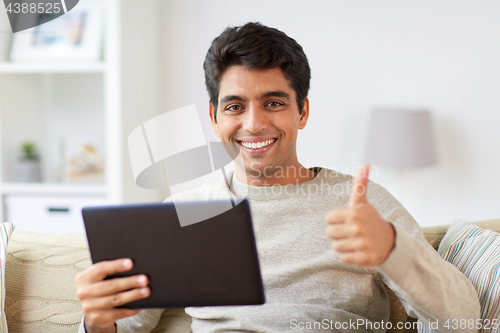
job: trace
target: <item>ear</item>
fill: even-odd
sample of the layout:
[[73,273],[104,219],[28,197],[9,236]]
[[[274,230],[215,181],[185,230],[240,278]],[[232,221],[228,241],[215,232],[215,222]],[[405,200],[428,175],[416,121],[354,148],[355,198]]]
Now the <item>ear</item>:
[[217,122],[215,118],[215,108],[213,104],[209,104],[209,114],[211,121],[213,129],[215,133],[218,137],[220,137],[219,133],[218,126]]
[[302,112],[300,115],[299,124],[298,128],[301,129],[302,129],[306,126],[309,114],[309,101],[307,97],[304,100],[304,105],[302,111]]

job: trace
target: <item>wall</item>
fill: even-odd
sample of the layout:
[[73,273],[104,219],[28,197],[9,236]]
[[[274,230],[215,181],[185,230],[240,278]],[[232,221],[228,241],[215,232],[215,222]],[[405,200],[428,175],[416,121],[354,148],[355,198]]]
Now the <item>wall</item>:
[[[208,98],[204,85],[202,62],[212,39],[228,25],[238,25],[247,21],[258,21],[285,31],[302,45],[309,59],[312,70],[312,78],[310,94],[311,114],[308,126],[299,134],[298,145],[299,160],[307,166],[320,165],[351,173],[362,161],[360,157],[368,111],[377,106],[421,106],[430,108],[433,112],[440,156],[440,165],[420,170],[409,170],[399,173],[380,168],[372,179],[388,187],[423,226],[451,223],[454,218],[474,220],[500,217],[500,178],[497,169],[500,164],[500,100],[498,96],[500,89],[500,2],[494,0],[486,1],[429,0],[407,1],[388,0],[368,1],[355,0],[347,1],[271,1],[214,0],[210,1],[173,0],[159,1],[141,1],[129,15],[142,23],[146,33],[135,35],[136,48],[143,47],[144,59],[154,59],[161,82],[158,104],[165,111],[195,103],[201,116],[207,139],[215,139],[208,120]],[[133,70],[138,75],[145,70],[152,77],[153,63],[144,61]],[[146,27],[146,19],[139,17],[146,4],[153,22]],[[139,23],[130,21],[129,30],[138,29]],[[156,8],[161,12],[161,19],[154,15]],[[124,48],[124,58],[131,48]],[[131,5],[132,0],[123,1]]]
[[164,110],[160,96],[163,92],[162,77],[164,63],[161,53],[162,28],[161,30],[162,13],[159,11],[161,0],[149,0],[145,1],[125,0],[121,2],[121,17],[122,87],[123,135],[123,180],[124,202],[128,203],[147,202],[153,202],[165,199],[167,195],[166,191],[139,188],[135,183],[128,152],[128,136],[130,132],[146,121],[168,110]]

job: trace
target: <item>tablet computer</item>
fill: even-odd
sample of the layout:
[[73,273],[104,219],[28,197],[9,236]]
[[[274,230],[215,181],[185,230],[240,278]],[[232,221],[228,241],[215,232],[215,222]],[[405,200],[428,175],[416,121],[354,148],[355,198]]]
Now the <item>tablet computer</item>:
[[132,308],[155,308],[201,306],[242,305],[263,304],[265,300],[249,206],[248,201],[244,200],[237,205],[221,214],[200,222],[182,227],[177,216],[175,205],[189,205],[183,207],[195,210],[212,205],[225,204],[217,201],[142,204],[100,207],[85,207],[82,211],[88,242],[93,263],[121,258],[131,258],[134,262],[133,270],[107,277],[128,276],[138,274],[148,275],[151,293],[148,298],[128,303],[123,307]]

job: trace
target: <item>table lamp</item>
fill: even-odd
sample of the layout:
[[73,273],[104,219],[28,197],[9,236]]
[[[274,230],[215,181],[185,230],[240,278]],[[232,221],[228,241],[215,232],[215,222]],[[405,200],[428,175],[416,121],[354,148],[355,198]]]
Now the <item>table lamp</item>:
[[428,166],[438,163],[435,141],[430,111],[422,109],[377,109],[372,111],[369,127],[367,142],[365,146],[364,161],[374,166],[388,167],[402,169]]

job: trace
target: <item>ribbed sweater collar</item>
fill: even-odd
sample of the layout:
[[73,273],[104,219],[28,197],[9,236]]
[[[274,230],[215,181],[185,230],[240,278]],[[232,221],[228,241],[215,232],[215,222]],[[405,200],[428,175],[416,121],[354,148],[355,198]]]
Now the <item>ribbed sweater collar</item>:
[[245,197],[250,200],[260,201],[264,201],[288,198],[308,193],[308,188],[311,186],[319,186],[315,189],[319,188],[321,181],[325,174],[325,168],[312,167],[308,169],[316,172],[316,176],[312,179],[308,181],[296,184],[265,186],[251,186],[243,183],[237,179],[235,171],[232,176],[230,182],[231,191],[238,197]]

